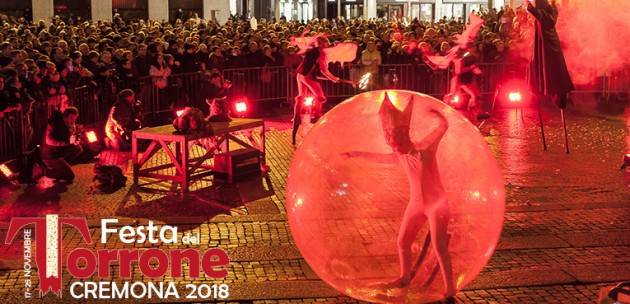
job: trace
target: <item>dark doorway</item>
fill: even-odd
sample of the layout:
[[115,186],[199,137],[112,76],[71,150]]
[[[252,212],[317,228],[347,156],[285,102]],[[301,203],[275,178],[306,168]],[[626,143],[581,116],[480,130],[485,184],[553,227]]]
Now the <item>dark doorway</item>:
[[113,14],[118,13],[125,20],[131,20],[148,19],[148,0],[112,0],[112,4]]
[[[169,21],[174,22],[178,19],[185,21],[196,16],[202,19],[203,15],[203,4],[202,0],[169,0]],[[181,8],[181,12],[179,11]]]
[[326,17],[329,19],[333,19],[337,18],[337,3],[335,2],[327,2],[327,8],[326,13],[327,13]]
[[32,18],[32,1],[0,1],[0,14],[4,14],[9,16],[18,17],[24,17],[31,22]]
[[91,17],[91,1],[79,0],[54,0],[54,14],[59,16],[65,20],[71,20],[76,21],[79,17],[83,20],[89,20]]
[[318,1],[317,2],[317,16],[314,17],[319,18],[321,19],[324,18],[327,18],[327,2],[322,0]]

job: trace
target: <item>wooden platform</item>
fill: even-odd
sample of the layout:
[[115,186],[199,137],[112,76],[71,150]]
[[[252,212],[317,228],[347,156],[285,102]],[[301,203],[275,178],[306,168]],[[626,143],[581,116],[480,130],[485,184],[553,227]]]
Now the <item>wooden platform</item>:
[[[172,182],[181,186],[181,191],[184,196],[188,193],[191,182],[214,174],[213,167],[207,163],[214,157],[214,151],[207,151],[201,156],[191,157],[188,145],[205,140],[212,139],[220,146],[223,153],[229,152],[230,144],[244,148],[252,148],[261,151],[261,164],[265,165],[265,130],[264,121],[260,119],[250,119],[236,118],[229,122],[212,122],[207,132],[201,132],[190,134],[178,134],[172,125],[167,125],[137,130],[132,133],[132,152],[134,185],[138,187],[139,177]],[[151,157],[161,150],[168,156],[170,163],[144,168]],[[155,172],[162,170],[175,167],[175,175],[162,174]],[[138,148],[141,141],[148,141],[148,148],[140,154]],[[254,130],[260,129],[259,137],[260,143],[255,145]],[[245,135],[250,139],[249,142],[237,137]]]

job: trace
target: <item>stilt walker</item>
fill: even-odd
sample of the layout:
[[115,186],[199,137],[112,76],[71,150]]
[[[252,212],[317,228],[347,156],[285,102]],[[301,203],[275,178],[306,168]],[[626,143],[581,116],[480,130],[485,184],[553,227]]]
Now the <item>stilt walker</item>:
[[[555,27],[558,19],[558,9],[554,0],[551,0],[551,3],[546,0],[530,0],[528,4],[528,11],[536,18],[535,27],[535,31],[534,52],[530,66],[529,77],[529,83],[540,104],[542,100],[551,99],[560,109],[564,132],[566,153],[569,153],[568,133],[564,111],[567,106],[569,93],[574,90],[574,88],[565,60],[560,43],[559,37]],[[547,149],[544,132],[542,116],[539,104],[539,117],[544,148]]]

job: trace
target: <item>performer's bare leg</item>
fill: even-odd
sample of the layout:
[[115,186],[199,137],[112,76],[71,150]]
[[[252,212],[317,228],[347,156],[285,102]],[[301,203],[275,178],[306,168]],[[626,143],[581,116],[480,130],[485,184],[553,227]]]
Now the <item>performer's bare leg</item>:
[[451,79],[449,91],[449,95],[453,95],[454,94],[458,91],[459,87],[459,85],[458,76],[453,76]]
[[444,282],[446,296],[449,297],[453,296],[456,292],[453,281],[452,266],[448,252],[448,240],[447,229],[450,216],[450,212],[447,201],[437,203],[439,205],[428,214],[428,218],[433,247],[437,257]]
[[480,91],[476,84],[463,84],[459,86],[464,92],[470,96],[470,99],[468,105],[468,110],[471,114],[471,119],[474,117],[478,119],[478,120],[485,119],[489,118],[489,114],[485,112],[482,108],[484,108],[480,102]]
[[308,91],[309,91],[314,95],[313,97],[315,102],[313,106],[313,110],[311,116],[312,122],[318,121],[317,120],[321,114],[322,106],[326,102],[326,98],[322,88],[319,81],[307,77],[303,77],[303,85],[307,87]]
[[[426,213],[429,223],[429,228],[433,245],[443,278],[445,287],[445,296],[450,297],[455,294],[455,289],[453,281],[452,267],[448,251],[448,246],[449,238],[447,232],[448,224],[450,217],[450,212],[446,193],[441,184],[441,178],[437,166],[437,148],[443,137],[446,132],[439,129],[422,140],[428,145],[424,155],[425,159],[422,168],[422,189]],[[448,125],[445,117],[439,112],[432,111],[441,118],[443,124],[447,127]],[[470,93],[476,93],[473,89]],[[413,185],[409,186],[413,189]]]
[[292,135],[292,144],[295,145],[296,143],[296,138],[299,127],[301,124],[301,118],[302,104],[305,97],[309,94],[308,87],[304,84],[305,80],[304,81],[305,77],[298,73],[296,78],[297,82],[298,95],[295,97],[294,102],[293,126]]
[[405,287],[409,284],[412,278],[411,275],[413,265],[411,248],[419,232],[422,228],[427,219],[424,212],[422,201],[418,200],[412,200],[408,205],[402,219],[397,241],[399,257],[400,271],[400,276],[395,280],[387,284],[392,287],[396,287],[400,288]]
[[468,109],[470,110],[478,107],[479,90],[476,85],[467,84],[463,84],[459,86],[464,92],[470,96],[470,99],[468,105]]
[[296,143],[296,138],[299,127],[301,124],[301,117],[303,98],[302,99],[300,95],[295,98],[294,111],[293,119],[292,140],[292,144],[295,145]]

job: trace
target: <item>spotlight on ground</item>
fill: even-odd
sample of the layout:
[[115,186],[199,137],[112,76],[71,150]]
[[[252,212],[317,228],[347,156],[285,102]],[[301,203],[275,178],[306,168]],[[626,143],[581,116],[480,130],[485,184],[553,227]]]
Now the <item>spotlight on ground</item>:
[[14,170],[9,167],[8,163],[2,163],[4,164],[0,164],[0,171],[1,175],[9,181],[11,181],[17,177],[16,171],[15,173]]
[[493,109],[495,104],[503,107],[514,108],[522,108],[531,106],[531,103],[535,100],[528,84],[524,80],[516,79],[512,79],[497,86],[492,104],[493,104]]
[[101,151],[102,147],[101,143],[99,139],[99,136],[95,130],[86,130],[82,139],[80,142],[84,151],[89,153],[85,156],[95,156]]
[[86,131],[86,136],[88,143],[96,143],[98,140],[98,138],[95,131],[88,131],[87,133]]
[[520,103],[522,100],[522,95],[520,92],[516,91],[517,92],[510,92],[508,95],[508,100],[513,103]]

